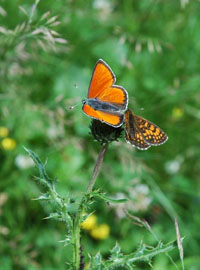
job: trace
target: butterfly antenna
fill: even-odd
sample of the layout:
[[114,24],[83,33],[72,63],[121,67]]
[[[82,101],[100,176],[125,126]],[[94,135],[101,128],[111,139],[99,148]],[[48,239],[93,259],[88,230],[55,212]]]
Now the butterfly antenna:
[[[82,103],[83,102],[80,102],[76,104],[77,105],[71,106],[69,108],[70,110],[74,109],[76,107]],[[74,88],[78,88],[78,84],[76,83],[74,83]]]
[[71,110],[80,105],[81,103],[82,105],[82,101],[73,106],[70,106],[69,109]]

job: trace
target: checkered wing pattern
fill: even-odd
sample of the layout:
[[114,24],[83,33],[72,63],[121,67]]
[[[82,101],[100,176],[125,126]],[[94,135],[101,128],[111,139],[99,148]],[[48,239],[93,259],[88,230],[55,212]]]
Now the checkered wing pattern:
[[166,142],[168,138],[166,134],[157,126],[151,122],[143,118],[132,113],[133,112],[129,109],[128,109],[125,114],[125,129],[126,133],[125,138],[126,136],[126,141],[137,148],[141,150],[145,150],[152,146],[155,146],[160,145]]
[[154,146],[160,145],[166,142],[168,138],[164,131],[161,130],[158,126],[151,122],[139,116],[135,115],[134,114],[134,118],[135,124],[138,128],[142,135],[145,142],[151,145],[156,145]]
[[141,150],[145,150],[149,148],[151,145],[145,142],[141,132],[139,130],[137,126],[136,127],[135,125],[134,130],[125,128],[127,129],[126,130],[125,138],[127,142],[128,143],[132,145]]

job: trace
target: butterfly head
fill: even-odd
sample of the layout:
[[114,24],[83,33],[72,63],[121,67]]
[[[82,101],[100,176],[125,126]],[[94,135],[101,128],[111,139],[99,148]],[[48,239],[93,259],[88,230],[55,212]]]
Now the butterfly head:
[[87,104],[87,99],[83,99],[82,102],[83,106],[85,104]]

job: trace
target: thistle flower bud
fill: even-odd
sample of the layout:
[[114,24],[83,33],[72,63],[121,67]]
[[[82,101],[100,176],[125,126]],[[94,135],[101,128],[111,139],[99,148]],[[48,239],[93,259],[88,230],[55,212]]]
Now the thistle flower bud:
[[115,128],[106,124],[101,122],[101,121],[94,119],[93,119],[90,126],[91,133],[95,140],[103,144],[104,143],[109,143],[113,141],[117,141],[120,137],[123,130],[124,129],[120,126],[119,128]]

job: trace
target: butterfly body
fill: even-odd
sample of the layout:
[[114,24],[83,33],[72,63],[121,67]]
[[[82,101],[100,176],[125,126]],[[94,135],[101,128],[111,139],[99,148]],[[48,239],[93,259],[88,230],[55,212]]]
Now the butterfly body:
[[82,109],[84,113],[90,117],[98,120],[116,128],[122,125],[124,120],[124,112],[127,108],[128,102],[128,95],[125,89],[122,87],[114,84],[116,80],[115,76],[113,72],[109,66],[100,58],[97,62],[93,72],[88,92],[88,99],[85,99],[82,101],[83,105]]
[[111,113],[123,113],[123,111],[119,108],[121,107],[113,103],[102,101],[101,101],[96,98],[91,98],[93,99],[89,99],[83,100],[83,104],[86,104],[93,108],[96,112],[97,109],[99,111]]
[[168,138],[164,131],[161,130],[158,126],[151,122],[143,118],[132,113],[132,112],[129,108],[125,113],[125,121],[126,141],[135,147],[141,150],[145,150],[152,146],[155,146],[160,145],[164,143],[168,140]]

